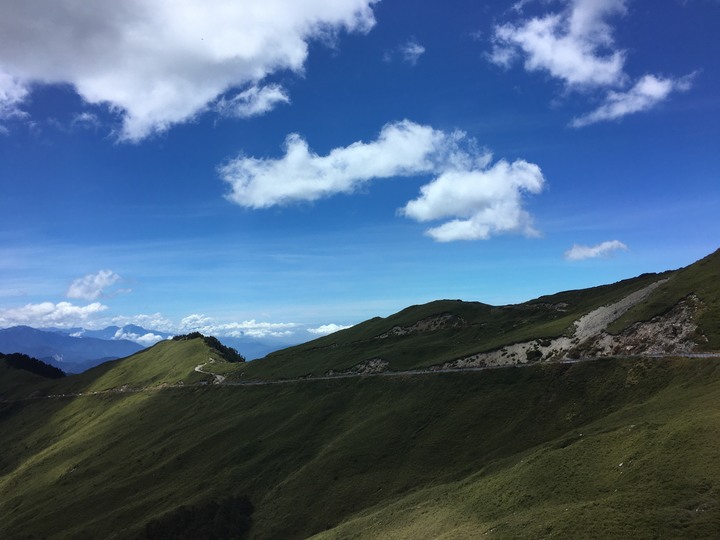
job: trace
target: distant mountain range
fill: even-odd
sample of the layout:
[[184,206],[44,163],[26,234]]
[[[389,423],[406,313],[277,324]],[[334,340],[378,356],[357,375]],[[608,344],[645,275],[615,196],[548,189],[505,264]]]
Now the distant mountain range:
[[[90,330],[79,327],[67,328],[45,328],[37,329],[26,326],[17,326],[0,330],[0,354],[22,353],[29,355],[59,368],[68,373],[80,373],[105,361],[126,357],[154,344],[162,340],[171,338],[174,334],[155,330],[150,330],[137,325],[130,324],[123,326],[109,326],[103,329]],[[249,360],[261,358],[272,352],[296,343],[257,340],[253,338],[220,337],[220,341],[227,346],[233,347]]]
[[105,361],[130,356],[146,347],[128,339],[106,339],[94,337],[79,337],[76,332],[72,335],[67,334],[65,330],[40,330],[25,326],[17,326],[0,330],[0,352],[8,354],[13,353],[23,353],[43,361],[59,368],[68,373],[78,373]]
[[137,343],[146,347],[154,344],[163,339],[168,339],[175,334],[153,330],[149,330],[133,324],[129,324],[122,327],[116,326],[109,326],[103,329],[95,330],[89,330],[81,327],[65,328],[57,328],[53,327],[39,328],[42,331],[57,333],[68,335],[72,337],[93,338],[107,340],[117,340],[126,339]]

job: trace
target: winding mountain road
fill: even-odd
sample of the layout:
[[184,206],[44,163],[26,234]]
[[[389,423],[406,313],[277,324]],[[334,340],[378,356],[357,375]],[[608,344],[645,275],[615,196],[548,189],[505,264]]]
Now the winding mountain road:
[[208,361],[195,367],[193,371],[204,374],[213,376],[214,378],[213,384],[222,384],[225,380],[227,376],[220,375],[203,369],[206,365],[210,364],[215,363],[215,359],[210,357]]

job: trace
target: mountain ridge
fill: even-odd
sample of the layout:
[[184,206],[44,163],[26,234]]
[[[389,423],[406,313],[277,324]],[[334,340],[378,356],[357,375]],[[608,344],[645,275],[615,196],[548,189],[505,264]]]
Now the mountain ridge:
[[[385,318],[377,317],[327,336],[273,353],[244,367],[244,376],[273,378],[318,376],[334,371],[362,370],[369,362],[391,372],[415,369],[516,365],[534,361],[597,356],[652,354],[678,354],[720,350],[720,249],[687,267],[659,273],[648,273],[611,284],[584,289],[564,291],[518,304],[501,306],[455,300],[440,300],[421,305],[411,306]],[[655,348],[642,345],[662,336],[659,328],[680,332]],[[679,312],[668,315],[674,307]],[[594,318],[591,332],[587,328]]]
[[127,340],[105,340],[91,337],[85,338],[75,337],[55,332],[42,331],[28,326],[16,326],[0,330],[0,351],[7,354],[14,353],[23,353],[48,363],[67,372],[79,372],[107,360],[125,357],[145,348],[134,342]]
[[[716,358],[688,358],[683,348],[626,355],[598,348],[607,339],[656,339],[651,332],[638,337],[639,328],[654,330],[672,343],[712,351],[719,328],[714,326],[719,263],[717,252],[704,262],[671,272],[647,275],[588,290],[566,291],[510,307],[446,300],[415,306],[253,362],[229,364],[201,338],[162,342],[138,353],[56,381],[44,381],[0,365],[0,427],[5,439],[0,461],[0,534],[3,538],[46,537],[111,537],[132,540],[190,510],[216,508],[228,500],[246,500],[254,509],[247,539],[473,538],[486,534],[503,538],[646,537],[715,538],[720,527],[720,463],[716,445],[720,432],[720,365]],[[491,367],[439,369],[462,354],[489,354],[515,345],[569,339],[568,356],[522,356]],[[679,313],[701,331],[671,333]]]

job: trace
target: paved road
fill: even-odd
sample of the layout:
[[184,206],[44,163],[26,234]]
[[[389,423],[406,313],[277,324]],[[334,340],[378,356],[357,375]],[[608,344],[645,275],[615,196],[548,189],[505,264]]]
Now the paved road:
[[214,377],[213,384],[221,384],[225,381],[226,377],[222,375],[207,371],[202,368],[208,364],[216,363],[214,358],[209,358],[209,361],[205,363],[199,365],[194,368],[194,371],[204,374],[210,375]]
[[[340,373],[332,375],[313,376],[291,379],[269,380],[235,380],[227,381],[225,376],[208,371],[203,368],[207,365],[215,362],[213,358],[208,361],[195,367],[194,371],[214,377],[213,386],[261,386],[295,384],[304,382],[325,381],[358,378],[379,377],[402,378],[412,376],[429,376],[439,374],[477,372],[508,367],[525,367],[538,364],[535,362],[502,366],[444,369],[430,369],[412,370],[396,372],[388,371],[376,373]],[[127,394],[206,386],[208,381],[203,381],[195,384],[168,384],[152,387],[141,387],[137,388],[126,386],[99,391],[44,395],[10,400],[0,400],[0,404],[45,399],[58,399],[113,394]],[[720,353],[691,353],[680,355],[648,355],[647,359],[653,359],[674,357],[691,358],[720,358]],[[569,359],[550,363],[571,364],[617,358],[628,358],[619,356],[604,356],[602,357],[588,357],[577,359]]]

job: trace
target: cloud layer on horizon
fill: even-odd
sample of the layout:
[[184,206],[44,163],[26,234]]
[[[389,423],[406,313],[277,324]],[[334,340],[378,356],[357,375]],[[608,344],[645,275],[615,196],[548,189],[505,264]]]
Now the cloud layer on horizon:
[[0,328],[24,325],[40,328],[45,327],[53,327],[68,328],[82,325],[90,321],[99,313],[108,309],[108,307],[98,302],[94,302],[85,306],[78,306],[68,302],[43,302],[34,304],[27,304],[16,308],[0,309]]
[[347,329],[352,327],[352,325],[340,325],[332,323],[330,324],[322,325],[318,327],[314,328],[307,328],[307,332],[317,335],[322,336],[331,334],[341,330]]
[[308,54],[308,42],[317,39],[330,41],[338,31],[367,32],[375,23],[372,7],[377,0],[312,0],[300,3],[288,0],[269,0],[259,3],[248,0],[220,0],[209,4],[198,0],[159,2],[147,0],[102,3],[89,10],[84,4],[66,0],[50,2],[0,3],[0,120],[24,114],[21,106],[37,84],[70,84],[88,104],[105,105],[122,115],[121,139],[136,141],[191,119],[208,108],[216,99],[232,89],[240,89],[229,99],[234,116],[251,116],[265,112],[287,99],[286,93],[276,85],[263,82],[269,75],[282,70],[301,73]]
[[258,209],[304,201],[311,202],[342,193],[352,193],[372,180],[432,174],[437,177],[421,188],[421,197],[408,203],[399,211],[402,215],[423,222],[447,219],[451,220],[426,232],[437,241],[473,240],[484,239],[499,233],[516,233],[535,234],[530,216],[523,208],[523,194],[536,194],[542,191],[545,181],[539,166],[520,160],[510,163],[503,160],[491,165],[492,156],[488,151],[478,148],[476,143],[462,132],[445,132],[404,120],[385,125],[375,141],[367,142],[358,141],[347,146],[333,149],[325,157],[314,153],[301,135],[291,134],[286,139],[284,156],[276,159],[240,156],[219,168],[220,177],[232,187],[227,199],[243,207]]

